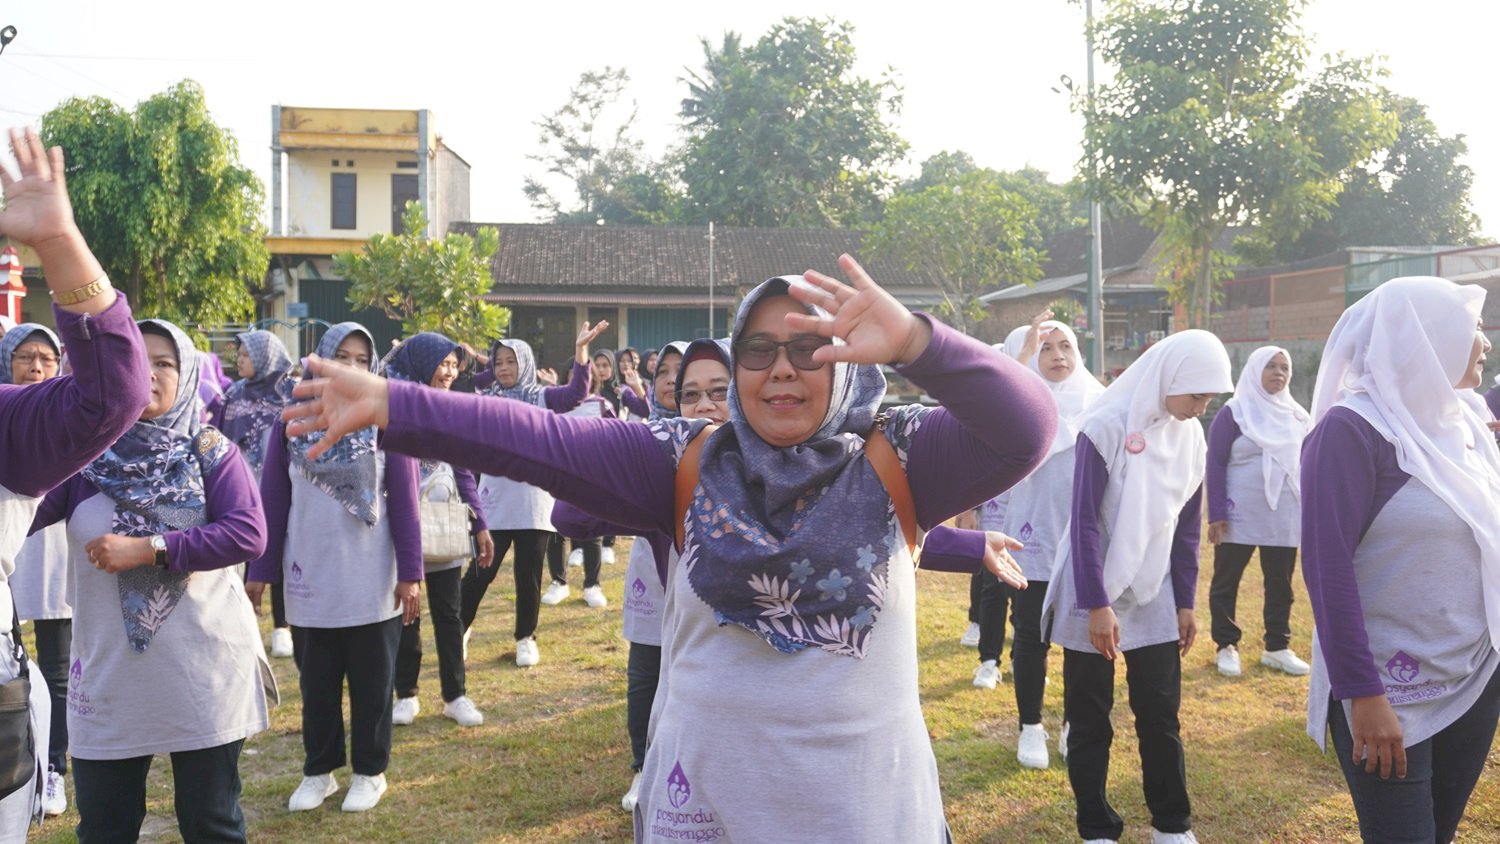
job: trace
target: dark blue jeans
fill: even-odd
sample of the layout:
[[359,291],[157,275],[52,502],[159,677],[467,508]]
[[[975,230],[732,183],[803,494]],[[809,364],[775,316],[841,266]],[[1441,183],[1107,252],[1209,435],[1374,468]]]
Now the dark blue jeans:
[[1353,741],[1342,704],[1331,700],[1328,718],[1333,746],[1351,793],[1363,841],[1372,844],[1447,844],[1452,841],[1471,794],[1485,766],[1500,716],[1500,671],[1494,673],[1480,697],[1466,713],[1431,738],[1406,748],[1408,776],[1381,780],[1378,772],[1368,773],[1352,762]]
[[[187,844],[202,842],[246,842],[246,828],[239,801],[241,790],[238,762],[244,741],[240,740],[201,750],[171,753],[174,788],[174,806],[181,835]],[[154,757],[150,755],[116,760],[90,760],[74,757],[73,765],[76,805],[81,819],[75,831],[80,844],[136,842],[146,813],[146,779]]]

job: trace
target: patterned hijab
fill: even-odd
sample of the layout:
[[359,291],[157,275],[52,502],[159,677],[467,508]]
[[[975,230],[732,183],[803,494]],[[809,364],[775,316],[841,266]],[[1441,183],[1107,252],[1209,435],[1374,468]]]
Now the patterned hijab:
[[[170,409],[155,419],[138,421],[113,445],[82,471],[83,476],[115,504],[111,532],[130,537],[144,537],[206,524],[205,478],[229,454],[232,447],[217,431],[201,424],[201,400],[198,394],[200,357],[187,336],[173,323],[151,319],[138,322],[146,333],[167,333],[177,354],[179,376],[176,395]],[[188,573],[170,573],[154,566],[143,566],[118,574],[118,587],[126,635],[135,651],[143,653],[186,591]]]
[[[785,654],[811,647],[862,659],[885,599],[888,562],[903,544],[888,494],[863,452],[864,437],[872,428],[887,385],[878,365],[832,364],[832,396],[821,426],[802,444],[778,448],[763,441],[745,417],[737,383],[730,385],[729,423],[706,443],[682,559],[691,589],[714,609],[720,625],[735,624],[748,629]],[[761,284],[744,299],[737,314],[732,337],[738,342],[759,302],[784,294],[795,277],[778,277]]]
[[[667,410],[659,405],[656,398],[655,380],[654,373],[649,375],[642,374],[642,383],[647,386],[648,395],[645,397],[651,412],[646,422],[661,419],[675,418],[681,414],[675,410]],[[690,344],[686,341],[671,341],[664,345],[657,353],[657,363],[659,367],[668,354],[677,354],[684,364],[686,360],[686,351]],[[680,383],[681,364],[680,363],[678,383]],[[728,362],[726,358],[726,367]]]
[[223,432],[242,452],[258,477],[263,462],[265,434],[279,418],[283,407],[291,401],[291,393],[296,381],[292,376],[293,362],[281,340],[269,331],[257,330],[237,335],[237,341],[250,357],[254,371],[252,376],[235,381],[224,394]]
[[[325,435],[322,431],[291,438],[288,443],[291,461],[308,481],[341,504],[349,512],[371,528],[379,522],[379,479],[376,462],[377,428],[372,426],[344,436],[316,461],[308,459],[307,451]],[[315,352],[319,357],[332,360],[341,342],[358,331],[369,343],[371,351],[370,372],[378,372],[378,360],[374,355],[374,338],[367,329],[355,322],[342,322],[331,327],[319,341]]]
[[[12,357],[18,348],[26,342],[40,339],[50,344],[55,354],[61,355],[61,344],[56,334],[45,326],[34,323],[24,323],[7,330],[0,339],[0,384],[9,385],[13,383],[14,375],[12,367]],[[61,362],[59,361],[59,374],[61,371]]]
[[526,341],[518,339],[501,339],[493,342],[490,347],[489,356],[492,368],[501,348],[510,350],[516,357],[518,374],[515,384],[508,388],[502,387],[497,379],[483,390],[482,394],[518,400],[540,407],[545,407],[544,392],[546,388],[538,382],[534,352]]

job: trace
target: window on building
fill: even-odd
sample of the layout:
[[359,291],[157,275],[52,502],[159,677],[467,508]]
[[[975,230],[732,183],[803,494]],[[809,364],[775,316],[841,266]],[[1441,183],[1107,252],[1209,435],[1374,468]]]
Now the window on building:
[[336,229],[356,229],[356,175],[351,173],[333,173],[331,177],[331,201],[332,215],[331,228]]

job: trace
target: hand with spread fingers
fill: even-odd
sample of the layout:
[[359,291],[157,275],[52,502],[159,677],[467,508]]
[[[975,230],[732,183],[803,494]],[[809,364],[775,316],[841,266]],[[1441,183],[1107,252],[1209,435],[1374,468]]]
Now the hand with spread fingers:
[[326,436],[307,451],[309,458],[316,460],[344,435],[372,425],[383,429],[388,425],[389,409],[389,389],[387,380],[368,371],[347,366],[312,355],[307,358],[307,376],[293,390],[294,398],[304,400],[287,406],[282,413],[282,418],[287,424],[286,431],[289,438],[324,430]]
[[1023,543],[1005,534],[995,531],[987,531],[984,561],[985,568],[1003,583],[1018,590],[1025,590],[1028,586],[1028,581],[1023,571],[1009,552],[1024,548]]
[[803,283],[790,285],[790,295],[801,303],[822,308],[830,316],[822,317],[805,314],[789,314],[786,318],[788,326],[796,331],[841,339],[845,344],[825,346],[814,353],[814,360],[819,363],[843,361],[866,364],[906,364],[915,361],[926,349],[932,335],[931,324],[913,313],[873,281],[861,266],[846,253],[839,258],[840,267],[851,282],[851,286],[816,271],[806,271]]

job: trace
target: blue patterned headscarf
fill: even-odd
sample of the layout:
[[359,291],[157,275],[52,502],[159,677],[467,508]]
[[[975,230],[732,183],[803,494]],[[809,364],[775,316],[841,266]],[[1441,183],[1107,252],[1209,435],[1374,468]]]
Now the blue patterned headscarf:
[[[344,506],[346,510],[369,526],[375,526],[379,520],[378,496],[379,492],[379,477],[376,463],[377,429],[371,426],[344,436],[317,460],[309,460],[307,451],[323,438],[325,432],[319,431],[289,439],[288,446],[292,462],[309,482]],[[357,332],[369,342],[371,353],[370,372],[378,372],[379,359],[375,355],[374,335],[357,322],[342,322],[331,327],[319,341],[315,353],[320,357],[332,361],[339,346],[348,336]]]
[[[699,491],[689,516],[690,526],[682,557],[692,591],[713,608],[720,623],[743,626],[786,654],[811,647],[862,658],[885,599],[888,562],[902,543],[888,494],[863,452],[864,437],[873,427],[887,384],[878,366],[833,363],[831,400],[821,426],[804,442],[790,447],[773,447],[760,438],[745,417],[737,383],[731,383],[728,424],[710,438],[703,449]],[[761,284],[744,299],[737,314],[732,337],[738,342],[755,307],[767,298],[786,294],[793,277],[778,277]]]
[[[28,341],[40,339],[50,344],[55,354],[61,355],[62,346],[56,334],[45,326],[35,323],[22,323],[7,331],[0,338],[0,384],[12,385],[14,378],[12,363],[12,357],[18,348]],[[61,363],[59,362],[59,374],[61,371]]]
[[296,381],[292,376],[293,362],[281,339],[269,331],[258,330],[237,334],[237,341],[250,357],[254,371],[250,377],[235,381],[225,393],[222,432],[241,450],[258,477],[263,463],[265,435],[278,419],[284,406],[290,402]]
[[483,390],[483,394],[519,400],[540,407],[545,407],[545,386],[538,382],[534,352],[526,341],[518,339],[501,339],[493,342],[490,347],[489,356],[492,367],[500,348],[509,349],[516,357],[518,374],[515,384],[508,388],[502,387],[498,380]]
[[[115,504],[111,532],[130,537],[145,537],[199,526],[207,522],[205,478],[231,453],[232,446],[216,430],[202,424],[199,392],[200,358],[188,337],[173,323],[150,319],[138,322],[144,331],[168,333],[175,350],[179,374],[176,395],[168,411],[153,419],[137,421],[114,445],[81,471],[84,477]],[[142,566],[118,574],[118,587],[127,638],[135,650],[142,653],[185,593],[189,574],[168,572],[154,566]]]
[[[647,421],[662,419],[674,418],[680,415],[678,411],[666,409],[657,404],[654,373],[642,376],[642,381],[647,390],[645,398],[650,409],[650,414]],[[680,355],[680,359],[685,360],[687,348],[691,344],[687,341],[671,341],[664,345],[657,353],[657,362],[658,368],[669,353]]]

